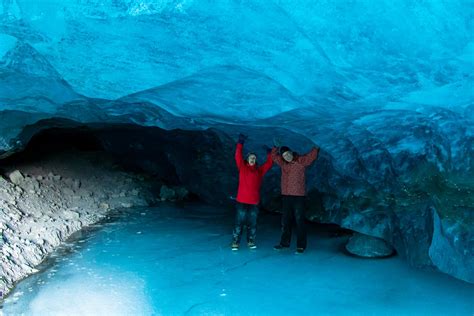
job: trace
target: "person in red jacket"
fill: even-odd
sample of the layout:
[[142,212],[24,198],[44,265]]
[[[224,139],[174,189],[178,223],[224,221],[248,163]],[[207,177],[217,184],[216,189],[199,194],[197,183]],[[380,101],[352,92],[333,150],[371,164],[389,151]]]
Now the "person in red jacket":
[[243,146],[247,137],[243,134],[239,134],[239,139],[236,146],[235,157],[236,164],[239,171],[239,184],[238,188],[235,224],[233,234],[232,250],[238,250],[242,233],[243,227],[247,222],[247,237],[248,247],[252,249],[256,248],[255,242],[258,211],[258,205],[260,201],[260,189],[264,175],[272,166],[273,162],[271,158],[271,149],[267,147],[267,160],[262,166],[258,166],[256,162],[257,156],[253,153],[249,153],[246,160],[243,156]]
[[297,253],[303,253],[307,245],[307,240],[305,224],[304,204],[305,194],[305,174],[306,168],[312,164],[317,159],[320,149],[314,146],[311,151],[305,155],[299,156],[291,151],[289,147],[284,146],[279,149],[279,155],[277,146],[273,148],[271,154],[273,161],[280,166],[281,170],[282,217],[281,223],[282,227],[282,233],[280,243],[273,248],[279,250],[289,247],[292,233],[292,224],[294,219],[296,225],[297,245]]

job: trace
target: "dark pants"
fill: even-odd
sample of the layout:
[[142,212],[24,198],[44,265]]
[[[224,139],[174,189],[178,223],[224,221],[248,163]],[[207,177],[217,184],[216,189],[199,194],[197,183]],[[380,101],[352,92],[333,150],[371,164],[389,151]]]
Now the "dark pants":
[[291,239],[292,235],[292,231],[293,221],[295,222],[297,239],[297,248],[301,248],[306,249],[307,243],[307,236],[305,222],[305,211],[304,206],[305,196],[288,196],[282,195],[282,217],[281,222],[282,228],[282,232],[280,244],[286,247],[290,246]]
[[247,241],[255,241],[257,224],[258,209],[257,205],[246,204],[237,202],[236,209],[236,213],[235,224],[233,232],[233,238],[234,242],[240,243],[241,238],[244,225],[247,225]]

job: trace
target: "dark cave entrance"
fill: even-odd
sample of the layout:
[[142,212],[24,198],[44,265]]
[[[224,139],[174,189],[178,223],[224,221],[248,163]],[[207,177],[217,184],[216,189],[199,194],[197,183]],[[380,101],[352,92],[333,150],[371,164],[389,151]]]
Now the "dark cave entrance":
[[[31,137],[23,149],[5,158],[0,160],[0,174],[6,177],[9,172],[27,165],[35,165],[39,167],[46,161],[67,156],[87,159],[97,165],[110,166],[123,172],[131,172],[141,175],[152,185],[153,191],[159,194],[161,185],[174,186],[186,186],[179,178],[176,168],[176,163],[164,147],[157,144],[170,144],[171,142],[168,138],[167,132],[157,128],[151,128],[132,125],[84,125],[74,124],[70,127],[58,127],[44,128],[39,121],[36,127],[42,129]],[[200,201],[199,195],[191,191],[186,199],[192,201]],[[175,152],[180,152],[179,146],[174,146]],[[51,120],[48,120],[47,124],[51,124]]]
[[[33,135],[23,150],[0,161],[0,171],[3,175],[23,164],[35,164],[49,158],[67,153],[71,155],[84,157],[99,165],[112,165],[124,172],[132,172],[142,175],[150,182],[154,194],[159,195],[162,186],[185,187],[189,192],[188,201],[218,205],[227,209],[230,217],[234,217],[235,196],[238,182],[238,173],[234,165],[234,140],[222,131],[212,129],[201,131],[173,130],[169,131],[156,127],[145,127],[136,125],[116,124],[82,124],[58,119],[42,121],[29,128],[39,130],[37,133],[27,132]],[[266,176],[262,189],[262,200],[261,211],[278,216],[281,202],[279,194],[279,171],[275,169]],[[318,230],[328,231],[331,235],[338,236],[349,232],[336,225],[319,224],[308,222],[312,226],[317,226]],[[306,202],[324,211],[320,194],[310,191]]]

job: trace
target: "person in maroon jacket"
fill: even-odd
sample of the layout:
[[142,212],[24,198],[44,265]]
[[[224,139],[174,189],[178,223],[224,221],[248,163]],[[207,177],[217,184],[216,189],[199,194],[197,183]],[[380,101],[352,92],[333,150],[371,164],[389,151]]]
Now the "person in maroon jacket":
[[272,166],[273,162],[271,158],[271,149],[267,148],[267,160],[262,166],[258,166],[256,162],[257,156],[253,153],[249,153],[246,160],[243,156],[243,146],[247,137],[243,134],[239,134],[239,139],[236,146],[235,157],[236,164],[239,171],[239,184],[238,188],[235,224],[233,234],[232,250],[238,250],[242,233],[243,227],[247,222],[247,237],[248,247],[252,249],[256,248],[255,242],[258,211],[258,205],[260,201],[260,189],[264,175]]
[[297,253],[303,253],[307,245],[307,238],[305,224],[304,202],[306,193],[305,190],[305,174],[306,168],[312,164],[317,159],[320,149],[314,146],[311,151],[305,155],[299,156],[291,151],[289,147],[284,146],[279,149],[279,153],[277,147],[273,148],[271,154],[273,161],[280,166],[281,170],[282,217],[281,223],[282,227],[282,233],[280,243],[273,248],[279,250],[289,247],[292,233],[292,223],[294,219],[296,225],[297,245]]

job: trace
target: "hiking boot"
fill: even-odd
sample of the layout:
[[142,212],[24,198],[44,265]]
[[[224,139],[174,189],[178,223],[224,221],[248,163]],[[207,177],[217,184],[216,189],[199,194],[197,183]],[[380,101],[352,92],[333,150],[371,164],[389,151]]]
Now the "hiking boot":
[[305,250],[304,248],[297,248],[296,250],[296,254],[303,254]]
[[235,251],[239,249],[239,243],[238,243],[234,241],[231,246],[232,250]]
[[279,245],[275,245],[274,248],[276,250],[282,250],[290,247],[288,246],[283,245],[281,244],[277,244]]
[[256,249],[257,247],[254,241],[249,241],[248,243],[248,247],[251,249]]

